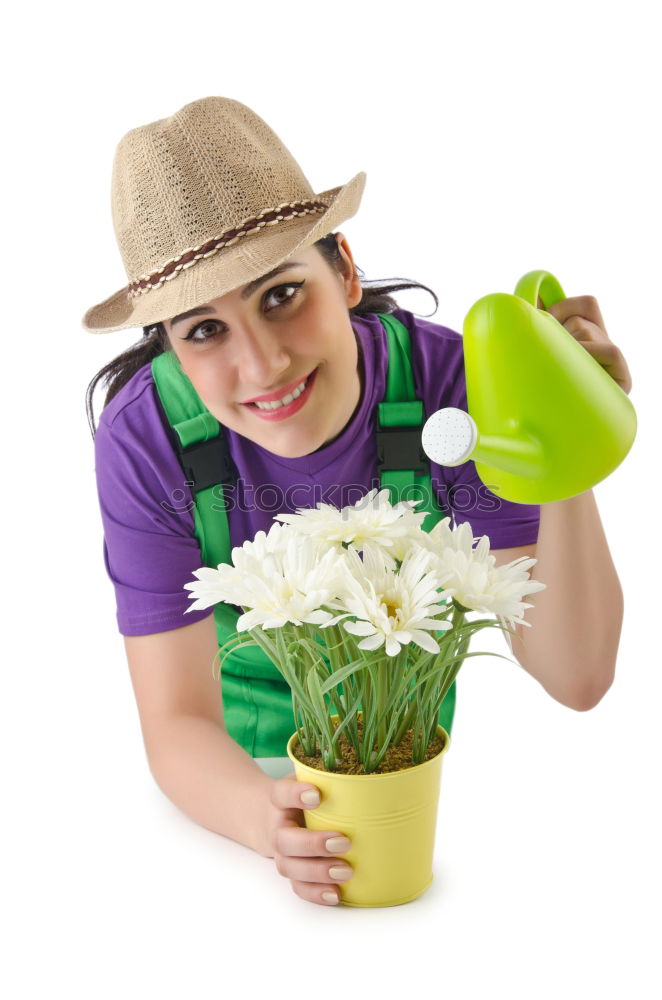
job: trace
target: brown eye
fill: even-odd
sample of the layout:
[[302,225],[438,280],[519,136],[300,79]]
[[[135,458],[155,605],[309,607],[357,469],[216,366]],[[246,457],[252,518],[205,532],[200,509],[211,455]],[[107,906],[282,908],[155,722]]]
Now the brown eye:
[[302,282],[280,285],[271,289],[266,295],[264,299],[264,305],[267,312],[272,310],[288,304],[297,296],[299,288],[303,286],[304,282]]
[[193,327],[189,333],[184,339],[196,343],[203,343],[209,341],[221,332],[221,324],[215,320],[206,320]]

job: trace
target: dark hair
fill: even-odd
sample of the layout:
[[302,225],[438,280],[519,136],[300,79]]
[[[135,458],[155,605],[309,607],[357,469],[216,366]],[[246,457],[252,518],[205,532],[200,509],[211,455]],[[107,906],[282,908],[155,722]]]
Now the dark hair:
[[[107,388],[104,405],[108,404],[111,400],[138,370],[169,349],[168,336],[162,322],[143,328],[143,335],[140,341],[131,346],[102,368],[91,381],[86,392],[86,409],[89,424],[93,438],[96,430],[94,419],[93,400],[94,391],[101,381]],[[406,289],[418,288],[429,292],[435,300],[435,311],[439,304],[436,294],[428,287],[409,279],[387,279],[366,281],[362,270],[357,268],[363,292],[360,302],[350,310],[350,314],[359,316],[374,313],[392,313],[398,306],[391,293]],[[337,244],[336,235],[331,233],[314,244],[331,267],[339,271],[343,270],[343,261]]]

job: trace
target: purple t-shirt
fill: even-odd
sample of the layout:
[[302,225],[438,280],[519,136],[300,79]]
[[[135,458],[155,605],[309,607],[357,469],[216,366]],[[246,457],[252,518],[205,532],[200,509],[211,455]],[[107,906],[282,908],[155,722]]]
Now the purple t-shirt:
[[[102,411],[95,440],[97,484],[105,538],[104,555],[107,571],[115,587],[119,630],[126,637],[156,633],[191,624],[212,614],[212,609],[184,614],[191,601],[183,586],[201,565],[200,549],[194,534],[193,500],[161,413],[149,364],[140,369]],[[364,390],[358,407],[342,433],[327,446],[300,458],[283,458],[225,427],[229,449],[239,475],[237,486],[225,492],[232,546],[239,545],[271,525],[275,514],[313,506],[321,501],[339,506],[354,503],[372,487],[379,487],[376,436],[376,406],[384,398],[388,355],[386,334],[377,316],[351,318],[363,363]],[[430,463],[432,483],[441,506],[457,524],[470,521],[474,536],[488,534],[493,549],[533,544],[537,539],[540,507],[516,504],[498,498],[480,482],[472,461],[451,469]],[[446,405],[467,409],[461,335],[399,309],[394,314],[410,331],[416,396],[424,402],[425,418]]]

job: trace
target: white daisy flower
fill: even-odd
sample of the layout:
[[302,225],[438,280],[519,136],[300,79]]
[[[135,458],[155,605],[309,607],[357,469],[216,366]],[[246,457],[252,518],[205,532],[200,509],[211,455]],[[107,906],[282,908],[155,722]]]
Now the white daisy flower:
[[344,554],[347,570],[343,584],[343,594],[331,606],[345,611],[325,624],[330,625],[352,616],[356,621],[344,621],[344,629],[351,634],[365,637],[357,644],[361,649],[374,650],[384,645],[387,656],[396,656],[404,645],[414,643],[431,653],[439,653],[439,645],[428,631],[440,632],[452,627],[450,622],[433,616],[441,614],[448,609],[439,602],[449,595],[439,591],[440,582],[436,573],[429,571],[429,556],[423,549],[414,549],[407,552],[398,571],[394,570],[387,556],[376,544],[366,541],[363,552],[363,561],[351,547]]
[[391,506],[388,489],[379,490],[373,489],[353,505],[346,506],[341,510],[329,504],[318,503],[316,509],[300,509],[294,514],[277,514],[276,519],[292,526],[298,533],[315,538],[326,545],[340,546],[344,544],[357,551],[362,551],[366,542],[371,541],[383,548],[393,559],[402,560],[411,543],[421,532],[421,526],[426,517],[426,513],[416,513],[412,507],[421,501],[403,501]]
[[194,572],[198,580],[184,585],[194,602],[187,610],[207,608],[221,601],[249,609],[237,620],[237,631],[246,631],[259,625],[266,629],[280,627],[288,623],[299,625],[305,622],[318,625],[328,620],[332,615],[320,607],[335,598],[341,586],[342,561],[340,553],[333,548],[322,554],[314,540],[298,536],[285,527],[276,523],[268,533],[258,532],[254,540],[232,550],[233,565],[221,564],[215,569],[204,567]]
[[495,557],[490,554],[490,543],[487,534],[474,540],[469,523],[464,523],[451,530],[448,517],[436,524],[428,534],[421,537],[418,543],[433,556],[432,566],[437,573],[442,585],[452,593],[454,600],[467,609],[493,614],[502,619],[512,628],[515,623],[530,626],[523,618],[524,610],[533,606],[522,601],[524,597],[544,589],[546,585],[530,579],[529,570],[538,560],[522,557],[497,568]]

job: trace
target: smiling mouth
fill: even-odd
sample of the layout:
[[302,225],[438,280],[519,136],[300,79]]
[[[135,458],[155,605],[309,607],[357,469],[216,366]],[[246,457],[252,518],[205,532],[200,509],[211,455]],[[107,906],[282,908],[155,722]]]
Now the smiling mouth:
[[298,383],[293,390],[282,397],[278,400],[264,401],[266,402],[254,401],[248,402],[243,405],[252,407],[264,412],[270,412],[287,407],[302,395],[308,387],[314,374],[317,369],[314,369],[311,373]]
[[308,376],[295,386],[291,393],[287,394],[283,399],[261,403],[257,402],[251,402],[243,404],[251,409],[255,417],[271,422],[285,420],[294,415],[305,406],[313,391],[318,369],[316,368]]

